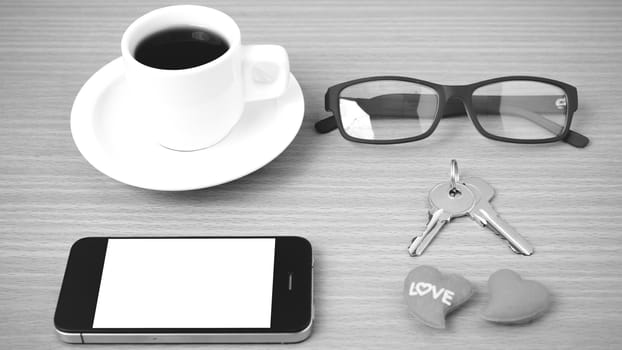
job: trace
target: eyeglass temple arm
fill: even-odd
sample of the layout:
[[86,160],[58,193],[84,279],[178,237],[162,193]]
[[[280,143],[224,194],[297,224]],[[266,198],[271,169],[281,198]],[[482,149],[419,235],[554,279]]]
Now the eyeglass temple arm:
[[[482,106],[491,106],[483,112],[498,113],[502,111],[526,118],[533,122],[554,133],[558,133],[564,127],[548,119],[543,118],[532,112],[519,108],[501,104],[501,97],[507,102],[511,97],[514,101],[509,104],[529,104],[531,109],[544,113],[558,111],[556,107],[552,108],[559,100],[559,96],[516,96],[512,97],[490,96],[473,96],[474,102]],[[403,115],[404,102],[410,104],[408,109],[416,112],[419,101],[420,95],[410,94],[389,94],[375,97],[371,99],[363,99],[347,98],[357,102],[369,115],[387,115],[391,110],[395,110],[395,115]],[[461,116],[465,114],[464,106],[461,101],[453,99],[448,102],[443,113],[443,117]],[[578,148],[583,148],[589,143],[589,139],[585,136],[572,130],[570,130],[564,141]],[[316,132],[327,133],[338,128],[335,116],[332,116],[319,121],[315,125]]]

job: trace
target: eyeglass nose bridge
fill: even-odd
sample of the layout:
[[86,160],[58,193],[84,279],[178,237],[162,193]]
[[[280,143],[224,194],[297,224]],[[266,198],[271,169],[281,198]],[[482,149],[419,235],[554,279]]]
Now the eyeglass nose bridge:
[[443,113],[443,117],[453,117],[465,115],[473,122],[475,122],[475,112],[472,108],[471,95],[472,97],[472,89],[467,85],[450,85],[446,86],[443,86],[443,90],[445,106]]
[[445,85],[444,87],[443,85],[443,90],[446,100],[447,101],[452,98],[460,98],[464,99],[466,97],[470,95],[471,91],[470,87],[467,85]]

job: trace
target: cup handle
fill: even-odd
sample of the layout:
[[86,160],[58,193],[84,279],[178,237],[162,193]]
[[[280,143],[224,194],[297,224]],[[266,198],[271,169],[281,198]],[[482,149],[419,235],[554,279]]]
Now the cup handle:
[[289,62],[287,52],[283,47],[276,45],[248,45],[243,47],[243,58],[242,71],[244,83],[245,95],[245,100],[250,101],[263,100],[277,97],[283,94],[287,87],[289,80]]

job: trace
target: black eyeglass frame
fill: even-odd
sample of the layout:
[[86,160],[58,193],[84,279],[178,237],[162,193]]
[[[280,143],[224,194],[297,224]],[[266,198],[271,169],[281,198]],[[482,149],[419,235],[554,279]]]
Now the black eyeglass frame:
[[[588,138],[570,129],[574,113],[578,107],[577,89],[569,84],[551,79],[531,76],[508,76],[490,79],[467,85],[443,85],[413,78],[398,76],[377,76],[352,80],[329,87],[325,95],[325,110],[333,113],[333,115],[316,123],[316,130],[321,133],[326,133],[335,129],[335,123],[343,137],[349,141],[372,144],[397,144],[420,140],[432,135],[444,115],[445,109],[450,101],[454,99],[461,101],[468,116],[480,134],[491,139],[505,142],[529,144],[549,143],[559,141],[564,141],[576,147],[585,147],[589,142]],[[439,101],[434,121],[427,131],[419,135],[411,137],[387,140],[379,140],[363,139],[351,136],[345,130],[341,118],[339,104],[339,96],[345,88],[362,83],[381,80],[392,80],[415,83],[431,88],[438,94]],[[472,100],[474,91],[481,87],[497,83],[510,81],[530,81],[550,84],[561,89],[567,97],[566,122],[561,133],[554,137],[539,139],[518,139],[498,136],[487,132],[480,124]]]

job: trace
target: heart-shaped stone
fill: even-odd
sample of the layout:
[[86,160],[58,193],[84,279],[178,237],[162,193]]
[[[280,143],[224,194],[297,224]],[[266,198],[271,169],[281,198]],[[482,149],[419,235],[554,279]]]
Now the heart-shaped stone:
[[470,282],[463,277],[456,274],[444,274],[435,268],[430,266],[423,265],[411,270],[404,282],[404,296],[410,313],[425,324],[431,327],[438,328],[445,328],[445,318],[448,313],[454,310],[466,302],[473,295],[474,290]]
[[488,280],[489,300],[481,314],[482,318],[491,322],[510,324],[519,324],[529,322],[539,317],[548,310],[553,299],[545,286],[538,282],[530,280],[523,280],[519,274],[512,270],[506,269],[502,269],[492,274]]

